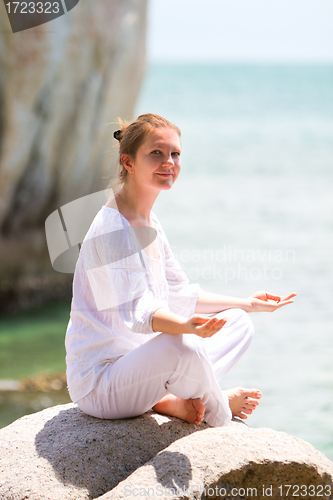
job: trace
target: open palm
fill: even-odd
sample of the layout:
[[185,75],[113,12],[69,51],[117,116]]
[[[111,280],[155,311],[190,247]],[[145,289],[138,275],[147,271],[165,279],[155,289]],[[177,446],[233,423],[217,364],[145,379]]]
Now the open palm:
[[296,296],[296,293],[291,293],[281,296],[274,295],[264,291],[259,291],[252,295],[249,299],[251,303],[251,310],[255,312],[272,312],[288,304],[293,303],[292,298]]

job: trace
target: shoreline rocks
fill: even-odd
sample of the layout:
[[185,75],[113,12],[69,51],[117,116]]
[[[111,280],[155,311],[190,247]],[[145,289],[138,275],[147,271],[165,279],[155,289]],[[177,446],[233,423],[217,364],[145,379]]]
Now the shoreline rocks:
[[[256,498],[284,498],[285,491],[279,487],[288,484],[317,488],[322,485],[333,490],[333,463],[308,443],[296,437],[269,429],[252,429],[240,421],[233,421],[227,427],[212,428],[206,423],[197,427],[176,419],[149,412],[136,418],[117,420],[103,420],[85,415],[74,403],[49,408],[38,413],[23,417],[0,431],[0,500],[32,499],[36,500],[85,499],[98,498],[105,500],[140,497],[173,499],[224,498],[219,494],[213,494],[213,490],[226,492],[226,498],[250,498],[245,495],[231,496],[236,487],[242,494],[247,488],[256,489]],[[267,488],[272,487],[272,494],[263,495],[263,488]],[[310,494],[301,498],[314,498]]]

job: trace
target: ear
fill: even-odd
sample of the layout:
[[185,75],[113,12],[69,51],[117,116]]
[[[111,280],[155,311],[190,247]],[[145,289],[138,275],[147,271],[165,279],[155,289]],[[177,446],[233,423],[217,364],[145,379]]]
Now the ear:
[[132,169],[133,165],[133,163],[130,155],[128,154],[122,154],[120,159],[122,164],[128,171]]

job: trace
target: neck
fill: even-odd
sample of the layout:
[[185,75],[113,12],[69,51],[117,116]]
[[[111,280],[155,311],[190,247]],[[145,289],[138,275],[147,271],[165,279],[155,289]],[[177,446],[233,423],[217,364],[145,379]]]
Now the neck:
[[126,217],[127,214],[131,218],[139,218],[149,224],[151,210],[159,193],[160,190],[154,189],[148,189],[143,186],[134,185],[133,179],[128,179],[122,188],[116,195],[116,199],[119,211]]

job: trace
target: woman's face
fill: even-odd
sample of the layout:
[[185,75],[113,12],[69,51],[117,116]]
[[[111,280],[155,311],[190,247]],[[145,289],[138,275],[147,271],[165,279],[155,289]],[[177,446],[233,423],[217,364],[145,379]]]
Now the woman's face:
[[181,161],[180,157],[181,151],[180,137],[175,130],[168,128],[159,128],[151,131],[147,136],[145,141],[139,148],[134,160],[127,155],[122,155],[127,158],[122,159],[124,165],[133,171],[131,178],[142,186],[163,189],[170,189],[178,177],[181,167]]

